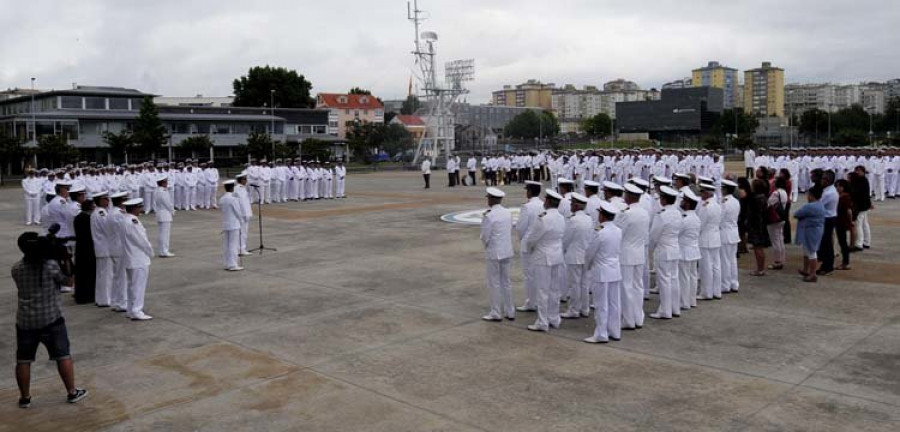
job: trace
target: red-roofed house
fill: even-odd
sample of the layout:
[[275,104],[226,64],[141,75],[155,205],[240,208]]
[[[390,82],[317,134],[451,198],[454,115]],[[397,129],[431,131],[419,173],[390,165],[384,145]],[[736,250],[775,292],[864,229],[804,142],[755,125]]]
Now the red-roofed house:
[[363,122],[384,123],[384,106],[374,95],[319,93],[317,98],[316,108],[329,109],[329,133],[340,138],[346,138],[346,122],[358,120]]
[[412,136],[416,143],[421,139],[425,132],[426,124],[421,117],[414,115],[404,115],[397,115],[391,120],[390,124],[401,124]]

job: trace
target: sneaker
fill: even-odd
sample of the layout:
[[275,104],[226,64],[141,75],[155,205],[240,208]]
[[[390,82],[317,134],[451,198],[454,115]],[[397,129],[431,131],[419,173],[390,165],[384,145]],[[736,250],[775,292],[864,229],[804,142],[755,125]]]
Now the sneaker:
[[482,317],[482,320],[486,321],[495,322],[499,322],[503,320],[501,319],[503,318],[490,315],[486,315]]
[[22,397],[19,398],[18,405],[19,407],[25,409],[30,408],[31,404],[31,397],[26,398]]
[[564,319],[576,319],[581,318],[581,314],[578,312],[567,312],[560,314],[560,317]]
[[151,320],[152,316],[147,315],[142,312],[138,312],[138,313],[131,316],[130,315],[130,319],[133,321],[140,321]]
[[587,338],[583,339],[584,342],[594,344],[603,344],[608,343],[608,340],[599,339],[592,336]]
[[531,331],[542,332],[547,332],[548,330],[547,328],[543,328],[533,324],[527,326],[527,329]]
[[533,307],[521,306],[520,307],[516,307],[516,310],[520,312],[536,312],[537,309]]
[[250,252],[244,251],[240,253],[239,252],[239,256],[248,256],[253,255]]
[[243,271],[244,269],[244,268],[240,266],[235,266],[237,267],[232,267],[225,270],[229,271]]
[[67,402],[73,404],[78,402],[85,398],[88,394],[88,391],[84,389],[80,389],[76,388],[75,393],[68,394],[67,398]]

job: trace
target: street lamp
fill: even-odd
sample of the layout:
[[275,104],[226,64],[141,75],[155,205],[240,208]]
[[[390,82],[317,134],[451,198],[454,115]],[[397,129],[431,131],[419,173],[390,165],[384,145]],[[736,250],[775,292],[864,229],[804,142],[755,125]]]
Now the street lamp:
[[828,145],[831,145],[832,139],[831,114],[832,114],[833,106],[832,104],[828,104]]
[[36,127],[35,104],[35,82],[36,78],[32,76],[31,81],[31,106],[32,128],[32,140],[36,142]]
[[275,158],[275,142],[274,138],[275,128],[275,109],[274,98],[275,90],[271,88],[270,93],[271,120],[270,138],[272,136],[272,157]]
[[866,108],[866,110],[869,115],[870,120],[869,137],[869,146],[871,147],[873,144],[874,133],[873,128],[873,116],[874,106],[871,106]]

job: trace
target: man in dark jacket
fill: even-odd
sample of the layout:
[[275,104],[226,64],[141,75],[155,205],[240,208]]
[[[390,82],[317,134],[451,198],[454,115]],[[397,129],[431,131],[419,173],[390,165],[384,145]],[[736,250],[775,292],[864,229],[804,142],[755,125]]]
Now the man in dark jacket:
[[861,165],[856,167],[850,177],[851,198],[853,202],[853,218],[856,229],[851,231],[852,245],[851,251],[857,252],[870,247],[871,235],[868,220],[868,213],[872,206],[870,191],[871,191],[865,167]]

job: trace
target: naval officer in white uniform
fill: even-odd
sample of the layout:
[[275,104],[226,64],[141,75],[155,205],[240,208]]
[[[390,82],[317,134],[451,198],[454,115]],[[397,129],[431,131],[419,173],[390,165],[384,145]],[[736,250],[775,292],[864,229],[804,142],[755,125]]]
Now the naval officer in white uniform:
[[511,259],[514,255],[512,244],[512,219],[510,211],[502,206],[502,200],[505,196],[504,191],[490,186],[486,191],[486,197],[490,208],[483,215],[480,238],[485,249],[487,286],[490,294],[490,312],[481,318],[487,321],[501,321],[504,316],[510,320],[515,320],[515,307],[513,301],[510,280]]

